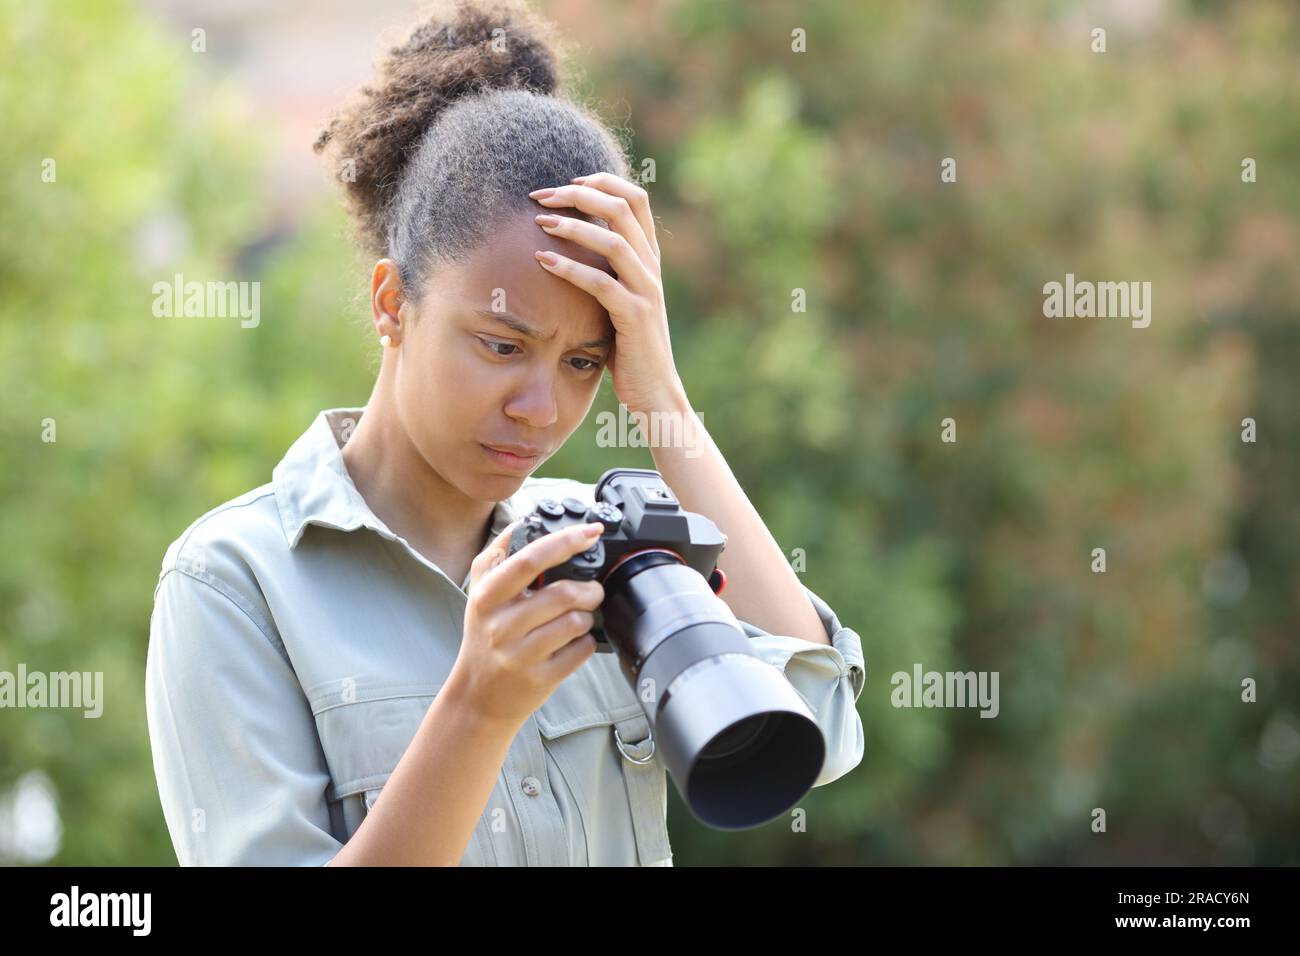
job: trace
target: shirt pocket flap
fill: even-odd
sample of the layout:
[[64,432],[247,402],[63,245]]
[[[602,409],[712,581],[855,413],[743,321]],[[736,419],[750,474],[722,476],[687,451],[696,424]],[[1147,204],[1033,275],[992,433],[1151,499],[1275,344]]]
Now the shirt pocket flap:
[[639,704],[620,705],[610,708],[593,703],[585,708],[554,708],[548,713],[545,707],[538,710],[535,715],[541,735],[548,739],[554,739],[567,734],[603,725],[612,725],[627,718],[643,713]]
[[382,786],[412,741],[440,687],[433,684],[370,685],[360,682],[346,685],[340,690],[336,683],[309,696],[323,750],[333,783],[329,789],[328,799],[336,800]]
[[614,654],[596,654],[574,673],[559,684],[534,714],[541,736],[550,739],[597,726],[613,724],[644,712],[622,673]]
[[[547,749],[587,813],[627,814],[628,823],[608,826],[627,826],[625,832],[634,842],[637,859],[642,866],[671,866],[672,852],[666,825],[666,771],[657,756],[645,711],[618,670],[593,687],[584,678],[583,668],[561,683],[534,715],[541,736],[551,742]],[[600,746],[601,758],[586,756],[594,744],[569,735],[600,727],[605,738]],[[614,792],[609,775],[623,780],[617,805],[604,803],[597,812],[593,800],[609,800]]]

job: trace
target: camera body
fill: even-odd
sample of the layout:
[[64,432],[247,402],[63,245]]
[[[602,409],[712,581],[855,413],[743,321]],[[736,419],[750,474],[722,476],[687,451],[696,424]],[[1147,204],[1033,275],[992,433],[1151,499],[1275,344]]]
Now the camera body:
[[[666,560],[677,561],[702,575],[716,595],[725,587],[725,576],[715,564],[726,545],[726,537],[708,517],[682,509],[678,500],[656,470],[632,468],[617,468],[605,471],[595,489],[596,504],[590,506],[574,498],[544,498],[512,531],[509,549],[511,555],[537,539],[575,525],[599,522],[606,529],[589,549],[542,573],[529,587],[534,590],[557,580],[605,580],[632,556],[662,554]],[[603,608],[595,610],[592,632],[597,641],[597,653],[615,652],[605,631]]]
[[635,693],[651,727],[655,758],[662,761],[692,813],[705,824],[721,829],[742,829],[768,822],[796,805],[816,780],[825,760],[825,740],[806,702],[778,669],[759,657],[729,606],[719,598],[726,579],[716,564],[727,538],[708,517],[684,510],[657,470],[615,467],[601,475],[592,506],[575,499],[543,499],[511,532],[510,555],[541,538],[575,524],[601,522],[605,531],[589,549],[540,574],[529,586],[537,589],[560,579],[600,580],[605,596],[592,617],[598,652],[616,653],[620,670]]

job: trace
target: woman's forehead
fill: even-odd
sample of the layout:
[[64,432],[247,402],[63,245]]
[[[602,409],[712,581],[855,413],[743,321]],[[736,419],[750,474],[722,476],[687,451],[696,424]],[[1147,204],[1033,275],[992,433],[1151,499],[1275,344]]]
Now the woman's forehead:
[[538,250],[550,250],[582,264],[613,274],[605,257],[572,241],[549,235],[534,222],[530,213],[508,219],[487,242],[478,247],[462,262],[449,264],[432,276],[434,296],[457,301],[458,306],[472,312],[485,309],[495,313],[506,313],[540,332],[544,339],[562,327],[571,338],[593,339],[609,333],[610,325],[606,309],[591,294],[541,266],[533,254]]

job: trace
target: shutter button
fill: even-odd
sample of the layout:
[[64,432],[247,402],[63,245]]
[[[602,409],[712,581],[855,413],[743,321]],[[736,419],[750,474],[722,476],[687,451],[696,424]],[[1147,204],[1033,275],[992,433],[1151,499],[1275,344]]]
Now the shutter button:
[[524,793],[530,796],[537,796],[541,791],[541,784],[537,777],[529,776],[522,779],[522,789]]
[[565,507],[551,498],[544,498],[537,502],[537,511],[550,517],[555,518],[562,517],[565,513]]

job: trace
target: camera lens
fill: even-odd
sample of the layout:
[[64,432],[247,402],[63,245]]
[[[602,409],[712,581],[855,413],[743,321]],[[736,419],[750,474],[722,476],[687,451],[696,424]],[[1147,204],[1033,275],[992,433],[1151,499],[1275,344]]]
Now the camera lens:
[[691,812],[704,823],[722,829],[743,829],[765,823],[789,810],[805,795],[821,770],[825,755],[825,740],[802,699],[778,669],[756,656],[730,610],[713,592],[706,579],[666,549],[649,549],[625,559],[604,581],[606,596],[602,606],[605,633],[631,686],[656,688],[653,702],[643,704],[652,722],[658,752]]
[[700,755],[700,761],[720,761],[741,752],[755,742],[768,724],[770,717],[766,714],[761,714],[735,725],[713,739]]

